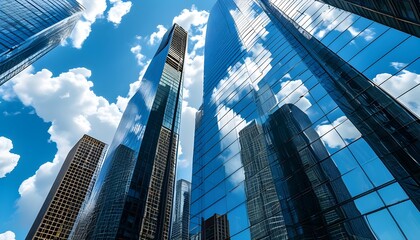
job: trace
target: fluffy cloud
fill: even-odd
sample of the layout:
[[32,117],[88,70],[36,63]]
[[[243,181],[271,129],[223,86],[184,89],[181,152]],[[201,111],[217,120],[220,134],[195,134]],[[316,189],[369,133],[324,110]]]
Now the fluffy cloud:
[[[396,75],[392,75],[388,73],[382,73],[377,75],[373,80],[376,84],[387,92],[392,96],[397,99],[404,105],[418,116],[420,116],[420,74],[413,73],[407,70],[402,70]],[[398,63],[394,62],[390,64],[396,68],[400,68],[406,65],[403,63]]]
[[192,5],[191,9],[183,9],[178,16],[174,17],[173,22],[178,24],[182,27],[189,33],[189,37],[190,43],[193,47],[192,51],[189,52],[190,58],[194,58],[196,54],[196,51],[204,47],[205,38],[206,34],[206,30],[209,13],[206,11],[198,11],[194,5]]
[[15,240],[15,233],[11,231],[7,231],[3,233],[0,233],[0,240]]
[[[227,107],[222,104],[218,106],[217,121],[218,126],[221,140],[220,143],[222,149],[225,149],[223,154],[220,160],[225,161],[224,168],[226,176],[233,174],[229,179],[232,184],[236,186],[236,185],[245,180],[244,170],[239,168],[243,167],[242,166],[242,161],[240,157],[240,146],[237,140],[239,136],[239,132],[247,125],[246,121],[238,114],[228,107]],[[233,173],[239,169],[240,169],[237,173]]]
[[[178,153],[178,168],[184,169],[186,168],[190,169],[193,156],[193,145],[194,139],[195,121],[195,117],[197,110],[189,105],[187,101],[184,100],[182,104],[181,120],[180,131],[180,139]],[[178,170],[178,178],[191,179],[191,171],[185,171],[179,172]]]
[[155,45],[156,43],[160,43],[164,35],[167,31],[167,29],[162,25],[158,25],[157,28],[158,29],[157,31],[152,33],[150,36],[148,43],[150,45]]
[[75,48],[81,48],[83,43],[89,35],[91,31],[91,26],[97,19],[102,17],[105,10],[107,6],[106,4],[106,0],[78,0],[84,7],[83,15],[81,19],[77,22],[75,27],[70,37],[72,43]]
[[[276,95],[280,103],[279,106],[280,107],[285,104],[290,103],[294,104],[295,105],[301,109],[302,111],[306,111],[312,105],[309,100],[305,97],[308,93],[308,89],[306,87],[300,79],[296,80],[289,80],[281,83],[281,89],[277,95]],[[290,77],[290,75],[287,76]]]
[[207,22],[209,14],[207,11],[198,11],[194,5],[192,5],[191,9],[183,9],[180,14],[173,19],[173,23],[177,23],[187,31],[189,32],[192,26],[196,27],[198,26],[202,26],[202,27],[207,24]]
[[19,154],[12,153],[9,151],[13,149],[13,145],[11,140],[5,137],[1,136],[0,137],[0,178],[2,178],[6,176],[6,174],[10,173],[17,165],[20,158]]
[[218,85],[213,89],[212,95],[212,99],[215,103],[219,103],[227,101],[232,104],[238,101],[243,94],[250,90],[250,89],[243,86],[247,83],[255,89],[258,90],[258,84],[265,75],[270,71],[272,67],[270,63],[271,61],[271,53],[263,47],[261,43],[258,43],[251,47],[250,48],[248,54],[243,63],[238,61],[233,67],[228,67],[228,74],[226,77],[219,81]]
[[91,76],[91,71],[85,68],[74,68],[55,77],[49,70],[45,69],[35,73],[33,68],[30,67],[11,80],[13,83],[13,89],[16,95],[24,105],[33,107],[37,115],[45,121],[51,123],[48,133],[50,134],[50,141],[56,143],[57,149],[54,159],[41,165],[34,175],[22,182],[19,188],[19,192],[21,196],[17,203],[19,216],[23,226],[28,227],[32,223],[48,192],[54,179],[70,149],[79,139],[82,135],[86,133],[105,142],[110,143],[115,130],[122,114],[119,110],[116,104],[111,104],[104,98],[95,94],[91,89],[93,83],[87,79]]
[[355,139],[362,137],[360,133],[354,125],[348,120],[346,116],[340,117],[330,124],[324,124],[318,125],[315,129],[317,133],[321,136],[322,141],[330,148],[342,148]]
[[[124,112],[125,109],[128,103],[128,102],[131,98],[137,91],[142,83],[142,80],[145,73],[151,61],[149,60],[144,64],[143,64],[142,68],[139,74],[138,80],[134,82],[129,85],[129,91],[126,97],[118,96],[116,105],[117,105],[121,112]],[[146,89],[142,88],[144,89],[141,89],[143,95],[147,94],[146,93]]]
[[145,62],[144,61],[146,57],[141,53],[142,48],[141,47],[140,45],[137,45],[133,47],[130,50],[135,56],[137,60],[138,65],[143,66],[145,65]]
[[116,25],[120,24],[123,16],[127,14],[130,10],[132,6],[132,2],[130,1],[124,2],[120,0],[110,0],[112,6],[108,12],[107,20],[110,22],[114,23]]
[[[362,31],[352,25],[355,21],[355,15],[350,13],[317,1],[311,1],[304,5],[298,6],[299,2],[295,2],[295,7],[289,7],[286,9],[281,9],[289,16],[293,18],[299,25],[312,34],[313,34],[318,38],[322,38],[330,32],[335,31],[342,32],[347,31],[354,37],[358,37],[362,38],[366,41],[371,41],[376,34],[372,28],[368,28]],[[321,12],[320,16],[315,19],[311,17],[318,14]],[[276,6],[284,6],[277,0]]]

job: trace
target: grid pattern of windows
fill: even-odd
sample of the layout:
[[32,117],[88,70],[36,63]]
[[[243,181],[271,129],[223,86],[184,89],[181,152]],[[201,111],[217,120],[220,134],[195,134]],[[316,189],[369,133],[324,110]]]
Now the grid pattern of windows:
[[321,1],[344,10],[351,12],[372,20],[397,29],[406,32],[415,36],[420,37],[420,2],[415,0],[384,0],[380,1],[368,0],[319,0]]
[[[226,215],[229,221],[230,239],[283,239],[279,236],[263,229],[282,228],[285,238],[370,239],[374,238],[415,239],[420,229],[419,199],[420,113],[418,98],[420,91],[420,56],[418,51],[410,51],[420,44],[420,39],[364,18],[313,0],[298,1],[294,0],[219,0],[210,13],[206,35],[203,104],[197,114],[194,148],[190,230],[190,236],[203,235],[203,219],[208,219],[215,214]],[[264,199],[277,198],[279,208],[270,212],[284,218],[270,225],[269,215],[264,215]],[[272,179],[274,194],[269,195],[264,191],[253,191],[261,186],[268,187],[266,179]],[[250,131],[254,124],[261,127],[259,131]],[[386,195],[392,189],[396,190],[394,196]],[[258,207],[260,215],[254,215]],[[262,164],[265,153],[267,160]]]
[[82,6],[75,0],[60,0],[56,1],[48,0],[12,0],[8,1],[2,1],[0,12],[0,85],[1,85],[55,47],[70,34],[76,22],[81,17]]
[[69,235],[79,211],[86,196],[90,194],[92,185],[96,178],[95,175],[97,168],[101,163],[106,149],[106,144],[85,134],[80,141],[75,145],[68,155],[45,202],[42,207],[26,239],[67,239]]

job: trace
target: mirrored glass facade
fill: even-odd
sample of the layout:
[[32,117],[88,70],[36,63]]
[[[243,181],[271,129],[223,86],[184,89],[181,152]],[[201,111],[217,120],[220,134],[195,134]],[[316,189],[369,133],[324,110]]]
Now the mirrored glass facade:
[[69,36],[77,21],[81,16],[83,8],[76,0],[0,0],[0,86],[55,47],[62,41]]
[[190,231],[191,239],[203,239],[206,220],[216,215],[227,216],[230,239],[387,239],[416,239],[416,233],[420,232],[420,138],[420,100],[420,52],[411,50],[420,47],[420,39],[373,21],[314,0],[294,1],[270,0],[218,0],[210,13],[207,29],[205,52],[203,105],[197,113],[194,146]]
[[176,184],[175,202],[173,214],[173,220],[171,228],[171,240],[180,240],[189,239],[189,222],[190,210],[191,188],[191,183],[183,179],[179,179]]
[[380,0],[382,1],[374,0],[318,0],[320,1],[339,8],[359,15],[372,20],[416,36],[420,38],[420,2],[416,0]]
[[175,24],[165,35],[141,82],[139,89],[129,102],[116,132],[92,195],[80,217],[72,233],[72,239],[168,239],[172,206],[176,158],[182,97],[181,92],[182,88],[183,70],[187,38],[187,32],[179,26]]

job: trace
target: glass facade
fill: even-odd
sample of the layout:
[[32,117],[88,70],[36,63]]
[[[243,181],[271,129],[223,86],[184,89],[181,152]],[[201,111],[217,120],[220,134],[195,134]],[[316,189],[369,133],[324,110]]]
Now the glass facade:
[[27,236],[26,239],[48,239],[67,240],[69,235],[76,220],[77,215],[83,204],[84,199],[91,194],[92,188],[97,178],[97,174],[105,154],[107,148],[106,144],[85,134],[70,151],[65,160],[44,203]]
[[319,0],[320,1],[367,18],[380,23],[397,29],[418,37],[420,37],[420,2],[416,0],[383,0],[379,1],[375,0]]
[[3,84],[21,71],[55,47],[62,41],[69,36],[76,23],[81,16],[83,8],[76,0],[0,0],[0,85]]
[[189,239],[189,222],[190,210],[191,188],[191,183],[183,179],[177,180],[176,187],[175,204],[173,214],[173,220],[171,230],[171,240],[180,240]]
[[117,130],[91,197],[87,203],[73,231],[72,239],[169,239],[169,231],[175,173],[176,158],[182,97],[181,93],[183,76],[182,74],[186,48],[187,32],[179,26],[175,24],[165,35],[141,82],[139,89],[129,102]]
[[420,93],[420,52],[411,50],[420,47],[420,39],[373,21],[314,0],[294,1],[270,0],[219,0],[212,9],[208,21],[205,51],[203,104],[197,113],[194,146],[190,231],[191,239],[205,239],[206,220],[216,216],[226,216],[230,239],[311,239],[315,238],[336,239],[416,239],[416,233],[420,232],[420,102],[417,97]]

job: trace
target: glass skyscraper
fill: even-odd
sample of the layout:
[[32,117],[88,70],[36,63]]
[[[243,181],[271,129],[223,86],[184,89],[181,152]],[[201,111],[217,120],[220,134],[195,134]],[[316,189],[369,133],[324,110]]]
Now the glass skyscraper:
[[187,39],[187,32],[176,23],[165,35],[142,80],[141,85],[136,93],[129,102],[117,130],[92,195],[80,216],[71,236],[74,239],[168,239],[171,217],[177,148],[182,98],[182,90],[183,70]]
[[69,36],[77,21],[81,16],[83,8],[76,0],[0,0],[0,86],[41,57],[59,44],[63,40]]
[[381,0],[383,1],[373,0],[319,0],[320,1],[367,18],[380,23],[400,30],[416,36],[420,38],[420,2],[417,0]]
[[191,183],[183,179],[179,179],[176,184],[175,203],[173,214],[173,221],[171,229],[171,240],[180,240],[189,239],[189,222],[190,210],[191,188]]
[[85,198],[91,194],[92,188],[96,178],[107,148],[106,144],[88,135],[84,135],[69,152],[40,211],[29,232],[26,239],[58,239],[67,240],[72,229],[79,211],[81,208]]
[[205,51],[203,104],[197,113],[194,147],[190,231],[190,236],[203,236],[205,221],[213,216],[227,216],[230,239],[311,239],[315,238],[336,239],[415,239],[420,231],[420,119],[420,51],[412,51],[420,46],[419,38],[351,13],[314,0],[295,1],[271,0],[219,0],[212,9],[208,20]]

